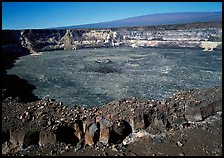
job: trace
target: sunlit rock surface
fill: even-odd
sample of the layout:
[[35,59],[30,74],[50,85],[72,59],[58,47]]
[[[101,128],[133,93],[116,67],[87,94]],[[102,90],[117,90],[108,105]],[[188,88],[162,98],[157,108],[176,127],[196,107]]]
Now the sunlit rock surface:
[[[164,25],[159,26],[139,27],[123,28],[101,29],[50,29],[28,30],[8,31],[3,31],[3,36],[8,35],[15,39],[16,43],[21,43],[22,46],[30,50],[30,53],[34,53],[50,50],[74,50],[84,48],[114,47],[120,46],[143,47],[167,47],[184,48],[188,47],[193,48],[201,48],[210,51],[214,49],[221,49],[222,45],[222,23],[196,23],[194,24]],[[3,43],[8,40],[7,39],[3,39]]]

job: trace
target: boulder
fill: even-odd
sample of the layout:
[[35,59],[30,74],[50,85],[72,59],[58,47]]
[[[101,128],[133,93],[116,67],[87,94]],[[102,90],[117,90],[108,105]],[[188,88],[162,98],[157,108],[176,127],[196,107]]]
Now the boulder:
[[8,142],[4,142],[2,145],[2,153],[3,155],[8,153],[10,150],[9,145],[8,147]]
[[145,127],[144,115],[143,114],[139,114],[136,116],[134,116],[130,118],[130,122],[132,126],[132,128],[133,130],[144,129]]
[[203,120],[217,112],[222,110],[222,88],[206,88],[202,89],[194,89],[177,93],[168,100],[169,114],[175,117],[185,117],[188,121],[192,122],[203,121]]
[[152,116],[153,116],[154,120],[153,118],[153,125],[157,127],[158,129],[163,130],[169,127],[170,125],[170,123],[167,116],[164,112],[156,111],[158,112],[154,112]]
[[52,145],[56,144],[56,136],[53,132],[44,130],[40,132],[39,137],[39,146],[44,146],[51,145],[52,143]]
[[101,117],[102,118],[98,118],[97,121],[99,122],[100,126],[100,134],[99,141],[104,144],[108,144],[109,143],[110,135],[113,123],[112,125],[112,122],[107,119],[105,119]]
[[100,134],[99,141],[104,144],[105,144],[105,145],[109,143],[110,135],[110,131],[112,130],[108,127],[102,127],[104,128],[100,128]]
[[98,141],[99,137],[99,127],[98,129],[99,125],[96,123],[94,123],[86,127],[85,128],[85,144],[92,146],[93,145]]
[[216,101],[209,103],[208,103],[205,101],[197,104],[186,105],[185,108],[185,116],[189,121],[193,122],[202,121],[206,118],[212,115],[216,112],[220,110],[222,105],[221,101],[219,102],[220,101]]
[[82,126],[82,122],[79,120],[78,120],[74,123],[72,123],[68,126],[74,129],[75,131],[74,130],[74,134],[79,140],[80,142],[84,136],[83,127]]
[[10,144],[10,148],[14,148],[19,147],[21,149],[23,148],[23,144],[25,135],[25,131],[23,130],[18,130],[20,131],[15,131],[11,132],[10,130],[10,141],[9,139]]

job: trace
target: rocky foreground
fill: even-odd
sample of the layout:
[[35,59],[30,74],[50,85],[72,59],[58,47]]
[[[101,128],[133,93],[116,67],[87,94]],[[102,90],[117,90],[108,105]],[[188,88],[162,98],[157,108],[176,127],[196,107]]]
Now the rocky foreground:
[[184,91],[180,92],[172,96],[165,101],[151,100],[143,100],[135,98],[130,98],[113,101],[104,106],[91,108],[90,109],[76,106],[70,108],[49,98],[45,98],[40,100],[24,103],[18,98],[6,97],[2,102],[2,154],[6,156],[39,155],[43,156],[46,155],[71,155],[75,156],[88,155],[92,156],[96,155],[107,156],[115,155],[120,156],[159,156],[163,155],[176,156],[194,156],[198,155],[205,156],[222,155],[222,88],[206,88]]

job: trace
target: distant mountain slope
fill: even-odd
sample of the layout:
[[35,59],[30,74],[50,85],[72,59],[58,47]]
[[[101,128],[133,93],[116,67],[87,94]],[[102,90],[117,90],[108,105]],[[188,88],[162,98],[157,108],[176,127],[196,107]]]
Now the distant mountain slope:
[[145,26],[159,25],[172,24],[182,24],[186,23],[203,22],[211,22],[222,21],[222,12],[180,12],[176,13],[167,13],[153,14],[135,17],[128,18],[124,19],[98,23],[80,25],[70,26],[61,27],[57,27],[57,29],[66,28],[106,28],[125,27]]

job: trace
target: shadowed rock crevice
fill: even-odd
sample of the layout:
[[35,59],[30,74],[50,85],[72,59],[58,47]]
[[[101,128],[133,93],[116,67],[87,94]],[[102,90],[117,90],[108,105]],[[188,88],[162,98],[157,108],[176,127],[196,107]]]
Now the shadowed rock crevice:
[[26,80],[22,79],[15,75],[3,75],[3,79],[1,80],[2,88],[4,91],[2,95],[3,99],[8,97],[11,96],[15,98],[15,97],[19,97],[20,101],[25,103],[33,101],[36,101],[40,99],[31,92],[37,87],[27,82]]
[[120,143],[130,134],[132,133],[132,128],[128,122],[124,120],[119,120],[114,124],[113,124],[112,128],[113,130],[111,131],[110,136],[109,143],[115,144]]
[[19,37],[20,37],[20,31],[3,31],[3,35],[4,37],[2,40],[3,43],[1,55],[1,77],[2,99],[9,97],[9,96],[14,97],[19,97],[20,101],[25,103],[39,100],[39,98],[32,93],[33,91],[36,87],[25,80],[15,75],[8,75],[6,70],[11,68],[14,67],[14,64],[17,59],[22,56],[30,54],[30,51],[26,48],[25,48],[21,45]]
[[145,128],[147,128],[149,126],[151,122],[151,118],[149,117],[152,115],[143,114],[144,124],[145,122]]
[[99,140],[100,136],[100,126],[99,122],[96,123],[97,129],[95,136],[94,134],[93,141],[95,145]]
[[2,139],[1,137],[2,144],[7,141],[9,141],[10,137],[10,133],[8,129],[2,129],[2,134],[1,132]]
[[23,148],[26,148],[31,145],[39,145],[39,132],[37,131],[32,131],[28,132],[26,135],[25,133],[23,144]]
[[73,146],[77,144],[79,141],[78,137],[76,137],[74,133],[75,133],[75,129],[72,128],[67,126],[59,126],[56,132],[56,140],[59,142],[64,142],[64,143],[73,145]]

